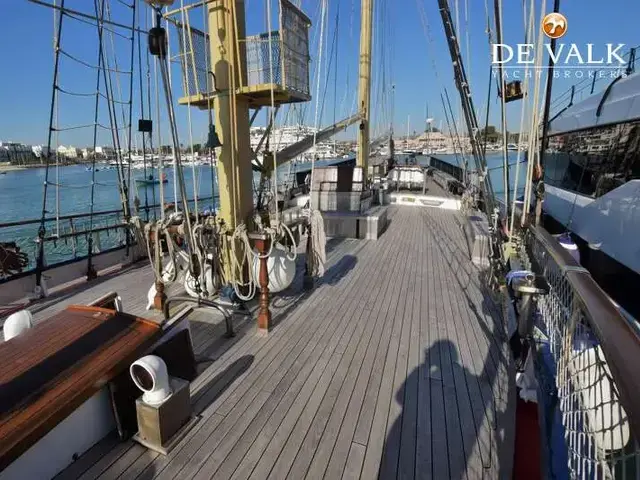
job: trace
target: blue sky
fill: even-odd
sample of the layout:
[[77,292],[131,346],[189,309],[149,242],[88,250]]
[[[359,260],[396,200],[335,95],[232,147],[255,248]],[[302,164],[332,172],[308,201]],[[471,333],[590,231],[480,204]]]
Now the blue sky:
[[[389,98],[390,86],[395,83],[394,123],[396,131],[405,134],[409,116],[412,131],[424,129],[426,104],[438,127],[444,120],[440,99],[441,85],[446,86],[453,102],[459,98],[452,82],[452,70],[436,0],[376,0],[376,10],[372,108],[377,123],[387,123]],[[0,139],[46,144],[53,65],[52,38],[53,17],[50,9],[22,0],[11,0],[4,5],[0,21],[0,56],[2,63],[0,78]],[[325,125],[354,111],[357,92],[357,68],[360,15],[360,2],[356,0],[329,0],[322,72],[321,92],[327,90],[320,124]],[[568,19],[568,32],[562,41],[566,43],[624,43],[631,46],[640,44],[640,36],[634,22],[622,20],[640,18],[640,3],[627,0],[562,0],[561,11]],[[468,15],[465,14],[465,0],[458,0],[462,45],[475,103],[480,117],[484,118],[489,70],[489,48],[485,31],[485,1],[468,0]],[[65,19],[62,36],[62,46],[65,51],[92,64],[97,63],[96,27]],[[72,97],[60,94],[59,124],[66,127],[93,123],[94,97]],[[63,56],[60,69],[60,86],[68,90],[85,93],[95,91],[96,73]],[[504,34],[506,44],[522,41],[524,31],[521,1],[504,1]],[[314,23],[310,33],[311,40],[312,74],[318,62],[317,43],[320,28],[319,0],[302,0],[302,7]],[[266,30],[263,0],[246,0],[247,34],[255,34]],[[90,128],[61,132],[58,139],[59,144],[92,145],[92,132]],[[192,110],[194,142],[203,141],[206,131],[206,114]],[[129,56],[128,41],[116,36],[114,42],[120,69],[128,69]],[[427,45],[417,2],[422,2],[433,40],[431,48]],[[113,17],[126,23],[131,21],[130,12],[116,1],[112,1]],[[186,107],[177,107],[182,142],[188,143]],[[509,106],[508,119],[511,131],[518,128],[520,106],[517,102]],[[93,2],[82,0],[67,0],[68,7],[92,13]],[[490,104],[490,123],[499,124],[499,107],[494,88]],[[297,116],[306,109],[306,123],[313,124],[315,105],[313,100],[306,108],[299,108],[290,117]],[[134,123],[139,117],[137,61],[134,79]],[[555,80],[554,97],[565,90],[578,79]],[[333,46],[335,55],[330,72],[326,71],[339,9],[337,40]],[[98,144],[109,145],[111,141],[109,132],[100,128]],[[105,103],[101,101],[99,122],[105,125],[109,122]],[[128,97],[128,77],[124,74],[120,78],[123,100]],[[173,68],[174,88],[180,93],[180,68]],[[202,29],[203,19],[195,13],[191,24]],[[621,21],[603,27],[602,18]],[[382,87],[382,68],[385,72],[386,97]],[[163,128],[163,143],[168,143],[167,129]],[[148,19],[149,8],[141,1],[142,7]],[[470,53],[465,49],[468,31]],[[354,137],[353,129],[342,136]],[[552,1],[547,1],[547,11],[551,9]],[[311,85],[315,94],[315,74]],[[262,113],[257,123],[265,123]],[[277,1],[272,0],[273,8],[277,9]],[[434,74],[433,61],[439,74]],[[119,124],[123,123],[118,109]],[[167,119],[162,105],[162,117]]]

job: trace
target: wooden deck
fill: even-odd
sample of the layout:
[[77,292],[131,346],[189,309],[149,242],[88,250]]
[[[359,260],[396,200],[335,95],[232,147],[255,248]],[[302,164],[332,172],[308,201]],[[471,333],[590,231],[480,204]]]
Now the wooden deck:
[[[191,385],[194,410],[201,418],[166,458],[131,442],[119,443],[113,438],[104,439],[58,477],[111,479],[264,478],[388,479],[393,478],[511,478],[514,405],[513,374],[497,309],[482,288],[480,272],[471,264],[458,213],[419,207],[390,207],[390,226],[378,241],[332,239],[328,244],[329,267],[325,276],[312,293],[303,293],[297,280],[292,290],[273,299],[275,327],[268,337],[259,336],[251,319],[238,326],[238,334],[232,341],[222,338],[223,322],[219,315],[201,310],[192,315],[192,331],[201,374]],[[67,303],[87,301],[113,289],[123,294],[125,310],[140,315],[152,277],[149,268],[128,270],[74,296],[46,306],[37,316],[46,315]]]

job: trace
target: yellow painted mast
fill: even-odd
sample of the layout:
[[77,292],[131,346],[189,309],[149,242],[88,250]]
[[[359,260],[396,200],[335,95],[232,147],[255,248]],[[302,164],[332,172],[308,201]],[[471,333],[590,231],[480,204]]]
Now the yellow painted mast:
[[236,94],[247,74],[246,57],[243,46],[245,35],[245,0],[219,0],[208,4],[208,23],[210,44],[211,69],[215,76],[215,87],[218,93],[213,96],[213,106],[215,126],[222,145],[217,167],[220,200],[219,217],[231,230],[248,219],[253,209],[253,202],[251,152],[249,141],[249,101],[245,96]]
[[370,141],[370,92],[371,72],[372,30],[372,22],[373,0],[361,0],[361,7],[360,55],[359,64],[359,96],[358,103],[362,119],[358,133],[358,143],[357,166],[363,167],[363,173],[365,180],[368,176],[369,145]]

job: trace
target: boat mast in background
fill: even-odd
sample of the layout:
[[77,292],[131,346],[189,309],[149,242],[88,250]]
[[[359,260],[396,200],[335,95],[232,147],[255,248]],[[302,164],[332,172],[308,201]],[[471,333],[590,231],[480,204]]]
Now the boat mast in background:
[[[478,140],[479,131],[479,127],[469,85],[462,60],[447,0],[438,0],[440,11],[451,58],[453,63],[455,83],[460,95],[462,101],[463,111],[471,144],[472,152],[474,158],[476,171],[481,173],[486,171],[486,162],[483,151]],[[484,180],[480,182],[480,186],[486,207],[485,212],[489,215],[493,214],[495,197],[489,176],[483,174]]]
[[370,127],[370,96],[372,33],[372,22],[373,0],[361,0],[361,20],[360,43],[359,78],[359,98],[358,100],[359,110],[362,117],[358,131],[357,142],[357,165],[363,169],[364,178],[366,179],[368,175],[368,165],[370,146],[369,147]]
[[[539,171],[539,177],[536,182],[536,204],[535,219],[536,225],[540,224],[542,209],[542,203],[544,200],[544,190],[543,181],[544,175],[542,174],[543,160],[543,156],[547,146],[551,98],[554,69],[554,63],[553,59],[555,56],[557,38],[552,38],[550,44],[550,54],[548,62],[547,77],[547,81],[543,111],[542,132],[538,159]],[[554,5],[553,12],[558,14],[560,5],[560,0],[554,0]]]
[[[506,83],[504,79],[504,75],[502,53],[502,49],[498,48],[498,64],[499,90],[501,109],[502,142],[503,160],[503,183],[505,203],[505,211],[508,218],[509,214],[509,207],[510,199],[509,190],[510,186],[509,177],[508,146],[508,137],[506,111]],[[494,0],[495,24],[497,44],[502,45],[502,13],[500,0]]]
[[405,142],[405,150],[408,150],[409,146],[410,130],[410,115],[408,115],[407,120],[407,134]]

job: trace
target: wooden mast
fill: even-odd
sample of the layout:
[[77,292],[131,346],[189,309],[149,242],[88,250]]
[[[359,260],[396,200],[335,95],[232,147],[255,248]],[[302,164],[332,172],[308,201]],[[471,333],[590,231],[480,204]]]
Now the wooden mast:
[[372,36],[372,22],[373,0],[361,0],[361,7],[360,57],[359,64],[359,96],[358,103],[362,119],[358,133],[358,143],[357,166],[363,167],[363,175],[366,180],[368,176],[369,142],[370,142],[370,95]]
[[211,69],[215,76],[215,87],[217,94],[213,96],[213,107],[216,131],[222,144],[217,166],[220,201],[219,217],[229,229],[234,230],[238,224],[245,222],[253,210],[251,154],[249,140],[249,103],[246,96],[235,94],[241,86],[243,79],[247,79],[246,57],[243,46],[245,34],[245,15],[244,0],[222,0],[208,4],[208,23],[210,44]]

